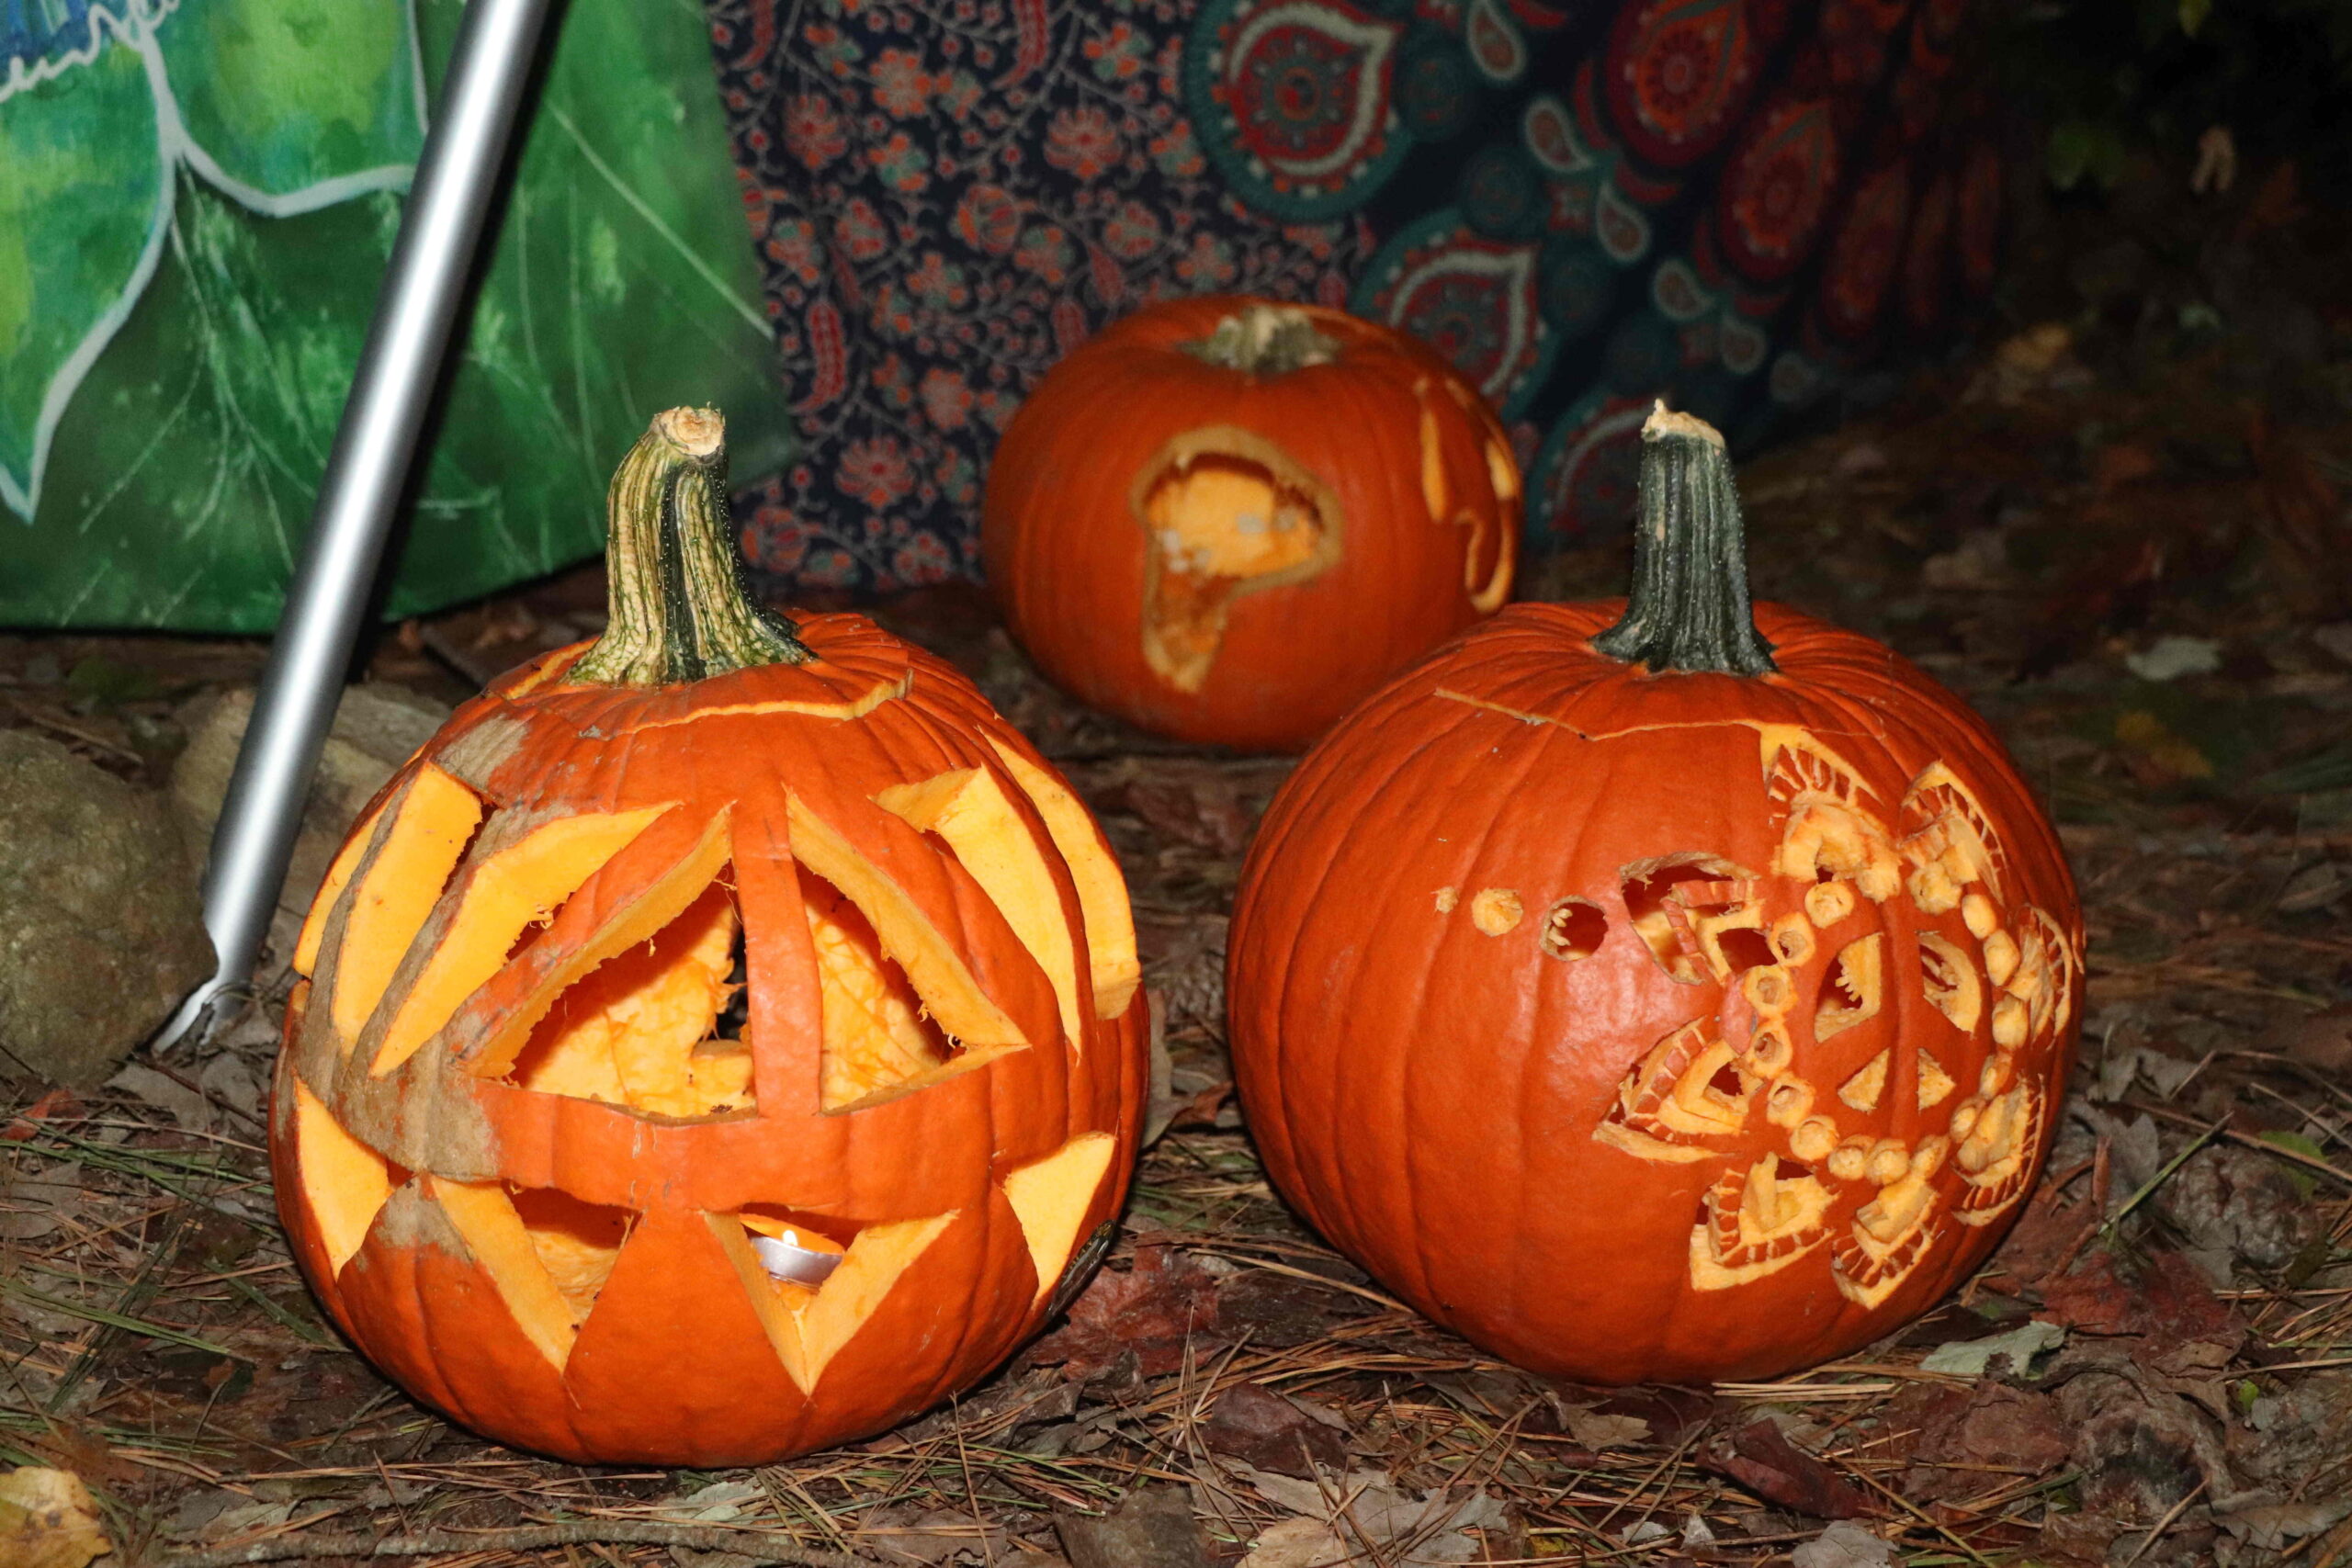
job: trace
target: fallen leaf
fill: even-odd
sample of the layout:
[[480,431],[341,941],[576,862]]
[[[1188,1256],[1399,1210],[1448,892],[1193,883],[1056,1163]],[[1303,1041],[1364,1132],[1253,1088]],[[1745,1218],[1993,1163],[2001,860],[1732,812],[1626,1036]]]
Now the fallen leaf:
[[2272,1551],[2283,1551],[2293,1542],[2327,1530],[2352,1515],[2352,1500],[2332,1499],[2247,1506],[2214,1516],[2216,1520],[2227,1532],[2248,1546]]
[[1303,1517],[1292,1517],[1277,1521],[1260,1533],[1238,1568],[1336,1568],[1355,1555],[1352,1549],[1325,1522]]
[[1306,1481],[1244,1467],[1236,1472],[1272,1504],[1329,1527],[1337,1536],[1377,1555],[1395,1549],[1394,1554],[1379,1558],[1397,1568],[1426,1568],[1474,1561],[1481,1546],[1464,1531],[1504,1529],[1510,1517],[1501,1501],[1481,1491],[1455,1499],[1443,1492],[1416,1493],[1392,1487],[1379,1471],[1356,1471],[1336,1480]]
[[969,1511],[930,1509],[902,1505],[876,1509],[859,1528],[855,1540],[885,1562],[929,1565],[944,1564],[957,1557],[995,1560],[1011,1550],[1011,1535],[1000,1525],[990,1523],[984,1529]]
[[1211,1451],[1261,1470],[1309,1478],[1318,1466],[1335,1472],[1345,1468],[1347,1457],[1345,1423],[1330,1412],[1306,1405],[1252,1382],[1228,1388],[1217,1396],[1201,1430],[1204,1442]]
[[1891,1544],[1864,1527],[1847,1519],[1831,1524],[1816,1539],[1797,1546],[1791,1555],[1795,1568],[1885,1568],[1894,1561]]
[[20,1142],[32,1138],[39,1131],[39,1123],[45,1120],[70,1118],[81,1109],[80,1101],[70,1089],[56,1088],[47,1091],[10,1120],[5,1128],[0,1128],[0,1140]]
[[1114,1512],[1101,1517],[1065,1513],[1056,1517],[1057,1530],[1073,1568],[1210,1568],[1208,1540],[1193,1517],[1187,1493],[1174,1486],[1144,1487],[1129,1495]]
[[2145,649],[2127,655],[2124,662],[2132,674],[2146,682],[2167,682],[2186,675],[2212,674],[2222,667],[2222,645],[2213,639],[2182,636],[2164,636]]
[[2053,1322],[2030,1321],[2006,1332],[1981,1338],[1947,1343],[1931,1351],[1921,1362],[1922,1371],[1971,1378],[1984,1376],[1996,1356],[2007,1359],[2012,1375],[2028,1375],[2033,1359],[2064,1344],[2066,1330]]
[[1816,1457],[1797,1448],[1771,1420],[1759,1418],[1713,1442],[1702,1453],[1702,1467],[1740,1483],[1768,1501],[1818,1518],[1847,1519],[1867,1517],[1874,1511],[1861,1493]]
[[214,1116],[202,1093],[164,1072],[139,1063],[125,1064],[107,1083],[106,1088],[125,1092],[151,1106],[167,1112],[177,1125],[187,1131],[209,1131]]
[[1028,1359],[1037,1364],[1063,1363],[1069,1375],[1084,1381],[1108,1372],[1126,1351],[1134,1353],[1140,1374],[1156,1377],[1183,1365],[1186,1347],[1213,1332],[1216,1323],[1217,1280],[1188,1257],[1164,1246],[1137,1247],[1134,1263],[1126,1272],[1103,1269],[1070,1305],[1065,1325],[1033,1345]]
[[79,1477],[70,1471],[27,1465],[0,1476],[0,1564],[7,1568],[80,1568],[114,1549],[99,1520],[94,1500]]
[[2233,1344],[2244,1337],[2244,1325],[2228,1303],[2218,1298],[2204,1273],[2177,1251],[2154,1253],[2136,1268],[2123,1272],[2111,1253],[2093,1252],[2064,1277],[2042,1281],[2043,1319],[2086,1334],[2141,1337],[2145,1354],[2159,1357],[2196,1341]]
[[1564,1405],[1559,1413],[1563,1432],[1577,1444],[1596,1451],[1614,1447],[1631,1447],[1648,1441],[1651,1436],[1650,1423],[1641,1416],[1603,1412],[1589,1406]]

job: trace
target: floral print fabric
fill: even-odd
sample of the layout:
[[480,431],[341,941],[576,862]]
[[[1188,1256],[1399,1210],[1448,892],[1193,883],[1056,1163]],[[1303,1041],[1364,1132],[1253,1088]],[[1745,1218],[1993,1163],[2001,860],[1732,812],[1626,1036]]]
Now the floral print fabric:
[[928,0],[919,6],[837,0],[715,0],[712,36],[789,400],[805,444],[798,462],[739,491],[745,555],[756,571],[807,586],[883,592],[978,572],[977,525],[985,464],[1023,395],[1052,363],[1107,321],[1167,295],[1231,289],[1340,303],[1373,243],[1351,220],[1286,225],[1242,208],[1210,166],[1181,107],[1181,74],[1190,5],[1171,0]]

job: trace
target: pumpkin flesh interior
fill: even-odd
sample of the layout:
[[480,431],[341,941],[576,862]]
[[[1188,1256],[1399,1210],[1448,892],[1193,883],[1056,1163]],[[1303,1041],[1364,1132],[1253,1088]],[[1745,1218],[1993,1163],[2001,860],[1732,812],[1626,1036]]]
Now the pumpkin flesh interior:
[[814,877],[803,877],[804,913],[816,953],[820,991],[820,1102],[826,1112],[868,1108],[978,1066],[1014,1047],[967,1045],[944,1031],[903,967],[894,959],[860,908],[837,889]]
[[540,1019],[508,1077],[524,1090],[588,1099],[674,1120],[707,1119],[754,1107],[751,1051],[743,1040],[715,1037],[719,1016],[740,984],[741,921],[724,878],[716,880],[661,930],[607,959],[561,993]]
[[1136,487],[1135,510],[1148,537],[1143,653],[1153,672],[1182,692],[1201,691],[1217,657],[1232,602],[1249,592],[1315,577],[1338,558],[1337,502],[1329,491],[1265,438],[1236,428],[1220,427],[1175,439]]
[[922,831],[937,834],[1000,909],[1019,940],[1046,974],[1056,993],[1065,1036],[1074,1053],[1082,1048],[1083,1008],[1078,979],[1076,949],[1052,872],[1037,842],[990,771],[976,767],[947,772],[921,782],[892,786],[875,795],[876,803]]
[[1105,1132],[1080,1135],[1050,1156],[1011,1172],[1003,1181],[1004,1193],[1022,1227],[1037,1279],[1036,1298],[1041,1300],[1053,1291],[1078,1244],[1080,1229],[1115,1153],[1116,1139]]
[[535,1190],[514,1193],[502,1182],[461,1182],[436,1177],[425,1179],[430,1195],[447,1215],[478,1266],[488,1275],[519,1329],[553,1367],[561,1371],[616,1260],[631,1219],[628,1212],[587,1204],[560,1192]]
[[838,1266],[815,1288],[773,1278],[760,1261],[751,1237],[774,1233],[759,1215],[707,1213],[704,1217],[735,1269],[787,1375],[804,1393],[812,1392],[830,1362],[865,1325],[910,1267],[933,1244],[957,1214],[952,1212],[932,1217],[872,1224],[855,1230]]
[[1100,832],[1086,807],[1059,779],[992,737],[991,746],[1039,814],[1075,881],[1086,934],[1095,1014],[1105,1021],[1123,1015],[1139,982],[1140,973],[1130,900],[1123,872],[1102,843]]
[[299,936],[291,966],[297,975],[308,978],[315,974],[317,957],[329,915],[349,884],[374,837],[376,829],[390,803],[373,809],[354,827],[331,864],[308,911]]
[[839,892],[871,928],[877,951],[898,966],[938,1027],[967,1047],[1019,1048],[1029,1043],[1011,1018],[982,991],[956,946],[936,929],[915,900],[845,837],[795,795],[786,800],[791,849],[801,866]]
[[379,1212],[406,1176],[354,1135],[299,1077],[294,1083],[297,1151],[302,1191],[327,1257],[330,1273],[336,1276],[359,1249]]
[[389,1026],[369,1069],[379,1078],[397,1069],[447,1022],[468,998],[503,965],[528,925],[546,922],[576,889],[669,807],[663,805],[614,815],[581,814],[552,820],[478,864],[466,883],[458,911]]
[[353,891],[335,975],[331,1014],[338,1043],[347,1055],[378,1008],[396,971],[424,925],[481,826],[483,804],[478,795],[441,770],[427,763],[415,773],[372,865]]

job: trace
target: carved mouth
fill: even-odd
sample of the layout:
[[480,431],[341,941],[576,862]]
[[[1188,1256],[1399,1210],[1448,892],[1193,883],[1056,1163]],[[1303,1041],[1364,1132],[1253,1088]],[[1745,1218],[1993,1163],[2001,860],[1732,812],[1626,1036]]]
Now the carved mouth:
[[1142,651],[1153,672],[1182,692],[1198,692],[1217,659],[1232,603],[1246,594],[1317,577],[1340,558],[1341,508],[1330,489],[1265,437],[1235,426],[1209,426],[1175,436],[1139,471],[1131,494],[1131,510],[1148,536]]

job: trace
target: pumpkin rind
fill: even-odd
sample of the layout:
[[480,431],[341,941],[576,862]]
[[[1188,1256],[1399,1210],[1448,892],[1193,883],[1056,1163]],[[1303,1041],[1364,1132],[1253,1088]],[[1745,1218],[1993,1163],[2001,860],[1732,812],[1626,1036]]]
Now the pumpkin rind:
[[1272,1180],[1326,1235],[1420,1310],[1505,1358],[1544,1373],[1601,1382],[1767,1378],[1854,1349],[1923,1310],[1981,1263],[2017,1213],[2050,1139],[2079,1020],[2083,934],[2074,887],[2055,837],[1992,733],[1959,702],[1884,646],[1768,604],[1754,617],[1778,673],[1656,672],[1596,651],[1623,604],[1515,606],[1400,678],[1338,727],[1275,797],[1246,865],[1229,944],[1228,1000],[1237,1086]]
[[1506,435],[1476,390],[1436,354],[1387,328],[1321,308],[1211,296],[1164,302],[1123,320],[1072,353],[1024,400],[990,467],[981,534],[987,573],[1013,634],[1050,678],[1088,702],[1164,735],[1244,747],[1295,750],[1412,659],[1494,610],[1510,593],[1521,513],[1520,477]]
[[[1115,866],[1098,828],[1046,823],[1021,778],[1059,780],[958,672],[853,615],[823,615],[794,628],[802,659],[641,687],[574,682],[585,646],[551,652],[467,704],[362,816],[363,847],[325,890],[278,1066],[272,1145],[280,1208],[300,1264],[337,1324],[403,1386],[488,1436],[575,1460],[713,1466],[766,1462],[877,1430],[978,1380],[1042,1324],[1051,1287],[1086,1234],[1117,1213],[1130,1173],[1143,1081],[1141,1005],[1065,1007],[1016,927],[1058,931],[1081,986],[1092,971],[1091,934],[1127,921],[1088,855]],[[867,900],[886,945],[878,963],[939,1019],[967,1018],[1005,1038],[939,1044],[951,1059],[895,1090],[829,1111],[820,1097],[827,1028],[806,905],[819,896]],[[552,1092],[523,1081],[546,1055],[656,1032],[674,1051],[722,999],[703,980],[666,992],[656,984],[695,955],[658,939],[673,917],[724,896],[742,925],[750,1080],[704,1115],[666,1115],[628,1100],[629,1081],[571,1072]],[[788,1212],[859,1257],[858,1237],[923,1228],[918,1247],[851,1312],[828,1308],[829,1354],[801,1387],[715,1224],[746,1212]],[[397,961],[345,952],[389,829],[421,781],[447,781],[480,803],[481,823]],[[988,777],[1002,802],[988,829],[1020,837],[1026,906],[1007,914],[940,836],[921,832],[876,799],[961,770]],[[487,865],[549,824],[575,827],[594,852],[549,883],[562,894],[522,923],[463,919]],[[452,1007],[403,1054],[393,1024],[455,942],[491,942]],[[582,1036],[558,1002],[626,952],[655,978],[623,994],[612,1028]],[[336,990],[346,972],[368,981],[390,968],[353,1036],[337,1028]],[[1088,1190],[1039,1191],[1020,1173],[1107,1140],[1114,1153],[1046,1167]],[[317,1185],[368,1156],[383,1166],[327,1192]],[[377,1205],[348,1260],[356,1190]],[[562,1214],[601,1216],[610,1234],[571,1231]],[[1032,1237],[1007,1183],[1053,1233]],[[813,835],[825,835],[833,881],[813,869]],[[846,1262],[815,1290],[860,1288]],[[547,1211],[513,1238],[515,1203]]]

